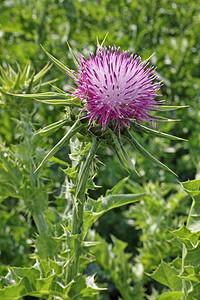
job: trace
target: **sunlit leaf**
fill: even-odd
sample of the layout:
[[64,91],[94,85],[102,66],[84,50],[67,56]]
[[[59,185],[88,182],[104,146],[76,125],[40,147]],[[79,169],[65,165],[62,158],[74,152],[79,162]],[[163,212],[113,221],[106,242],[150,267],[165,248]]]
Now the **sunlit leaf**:
[[149,127],[147,127],[141,124],[139,124],[135,122],[133,126],[134,127],[138,128],[137,129],[146,133],[149,134],[163,138],[169,138],[175,140],[185,140],[185,139],[178,137],[168,134],[161,132],[160,132]]
[[195,248],[197,246],[199,239],[200,235],[200,231],[199,230],[199,234],[195,233],[192,233],[186,226],[182,226],[180,229],[173,231],[173,233],[177,239],[183,243],[190,249]]
[[44,51],[47,55],[52,61],[60,70],[66,74],[67,72],[67,74],[71,74],[74,77],[76,77],[73,71],[71,70],[62,63],[57,59],[49,53],[42,47],[44,46],[41,46]]
[[118,157],[119,161],[125,169],[129,170],[127,169],[133,170],[137,173],[133,163],[128,154],[125,148],[122,144],[120,138],[119,139],[111,129],[110,132],[110,133],[113,140],[113,147],[114,147]]
[[156,300],[182,300],[184,295],[184,293],[182,292],[167,292],[157,297]]
[[62,98],[64,99],[71,98],[71,95],[65,94],[66,95],[54,92],[49,92],[34,94],[15,94],[7,92],[5,92],[6,94],[18,97],[25,98],[34,98],[43,99],[47,99],[51,98],[50,99],[54,97],[57,98]]
[[174,106],[160,105],[159,108],[163,109],[165,111],[171,111],[183,108],[188,108],[189,106],[188,105],[178,106]]
[[52,66],[52,64],[47,63],[42,69],[42,70],[37,73],[34,77],[33,82],[35,84],[41,80],[51,68]]
[[138,201],[145,195],[141,193],[142,194],[125,194],[111,195],[104,197],[103,197],[98,200],[93,200],[89,198],[87,202],[86,201],[85,212],[85,225],[84,230],[86,235],[87,231],[98,218],[108,211],[114,208],[118,207]]
[[35,99],[35,100],[46,104],[55,105],[74,106],[72,107],[81,107],[81,105],[80,100],[79,100],[76,98],[73,98],[69,99],[49,99],[43,100]]
[[39,130],[36,134],[41,134],[50,132],[54,132],[54,131],[59,129],[60,128],[64,125],[68,125],[69,126],[73,125],[73,123],[71,120],[70,122],[68,118],[64,118],[66,119],[60,120],[45,127]]
[[191,299],[194,300],[192,299],[197,300],[199,299],[200,291],[200,283],[199,283],[195,285],[194,285],[192,289],[193,290],[189,292],[189,296],[193,298]]
[[182,280],[178,277],[179,273],[179,270],[176,269],[168,264],[164,262],[161,262],[161,263],[157,269],[150,275],[153,279],[168,287],[173,291],[177,291],[181,290],[182,286]]
[[183,182],[181,183],[186,192],[188,193],[191,198],[192,196],[193,201],[190,213],[190,217],[189,217],[187,226],[191,231],[192,232],[196,232],[200,231],[200,180],[190,180],[192,181]]
[[176,176],[177,176],[174,172],[161,162],[157,159],[144,148],[143,148],[133,136],[129,131],[124,137],[125,137],[136,150],[143,156],[147,158],[153,162],[160,167],[172,173]]
[[81,121],[77,120],[74,124],[64,136],[48,153],[42,161],[35,171],[35,172],[44,164],[54,155],[58,152],[63,145],[71,139],[71,137],[75,135],[78,131],[84,127],[84,125],[79,122]]

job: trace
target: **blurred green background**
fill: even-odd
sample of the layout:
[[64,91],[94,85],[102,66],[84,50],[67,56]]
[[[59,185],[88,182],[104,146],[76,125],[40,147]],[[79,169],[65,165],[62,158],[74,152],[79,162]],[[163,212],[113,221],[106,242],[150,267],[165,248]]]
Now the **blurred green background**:
[[[17,71],[17,63],[23,68],[30,59],[34,70],[38,72],[49,61],[39,44],[70,68],[75,68],[70,52],[67,46],[67,40],[75,52],[80,52],[87,57],[88,53],[96,50],[97,38],[101,42],[109,31],[105,44],[120,46],[123,51],[127,49],[134,52],[144,60],[154,53],[150,62],[157,67],[157,72],[163,82],[162,93],[167,105],[187,105],[188,107],[176,111],[162,112],[161,115],[181,121],[166,123],[160,123],[156,126],[159,130],[179,136],[188,140],[187,142],[180,142],[146,136],[137,136],[138,140],[153,154],[178,174],[178,180],[183,181],[200,178],[200,108],[199,100],[200,94],[200,38],[199,34],[200,22],[200,3],[195,0],[181,0],[177,1],[161,0],[132,0],[4,0],[0,0],[0,63],[5,70],[9,64]],[[114,235],[119,239],[127,243],[126,251],[137,257],[136,262],[143,264],[144,271],[149,272],[159,263],[160,257],[149,253],[158,248],[162,258],[170,257],[177,254],[179,250],[174,249],[163,244],[169,238],[165,228],[174,229],[179,225],[181,215],[184,219],[187,214],[189,202],[179,189],[177,179],[173,175],[162,170],[128,148],[130,156],[136,163],[136,168],[140,175],[130,174],[123,170],[117,160],[107,151],[99,151],[99,158],[106,164],[99,167],[96,183],[102,187],[95,191],[91,191],[91,196],[96,198],[123,178],[130,175],[130,182],[122,187],[123,192],[134,192],[138,190],[148,190],[150,194],[148,205],[144,202],[135,207],[128,207],[117,209],[105,215],[93,228],[109,243],[113,242],[109,236]],[[12,208],[16,201],[11,197],[2,202],[1,219],[4,225],[0,231],[2,270],[5,274],[5,265],[21,265],[23,260],[26,265],[30,251],[27,239],[35,233],[30,222],[24,223],[26,216],[21,211],[19,205],[13,212]],[[0,107],[0,136],[6,146],[17,145],[19,141],[18,131],[13,120],[17,115],[17,108],[1,102]],[[35,130],[59,120],[65,110],[43,104],[37,106],[37,111],[34,116]],[[50,199],[52,203],[61,193],[64,180],[64,175],[58,165],[53,165],[50,172],[46,171],[48,189],[51,190]],[[103,275],[102,282],[109,282],[109,290],[102,299],[118,299],[119,292],[110,270],[106,270],[107,263],[99,260],[96,266],[92,265],[96,272]],[[57,87],[63,88],[71,83],[70,79],[53,66],[46,76],[47,81],[58,77]],[[47,151],[62,137],[65,131],[61,129],[50,137],[41,137],[40,146]],[[149,279],[145,279],[142,285],[150,296],[153,292],[154,283],[148,284]],[[68,160],[66,153],[68,149],[66,145],[56,156],[61,159]],[[153,227],[146,227],[144,220],[149,220]],[[157,219],[158,214],[165,219],[164,223]],[[48,91],[52,87],[45,87],[42,91]],[[157,234],[155,227],[161,228]],[[98,263],[104,271],[99,271]],[[148,246],[144,246],[148,239]],[[23,104],[18,102],[19,106]]]

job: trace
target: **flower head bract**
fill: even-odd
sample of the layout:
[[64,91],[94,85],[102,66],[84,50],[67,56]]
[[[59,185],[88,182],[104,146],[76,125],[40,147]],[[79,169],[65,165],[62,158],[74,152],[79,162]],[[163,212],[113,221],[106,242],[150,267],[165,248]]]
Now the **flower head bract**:
[[157,101],[156,98],[160,96],[157,92],[160,87],[160,83],[154,82],[157,77],[154,67],[148,67],[149,63],[145,61],[141,63],[141,58],[132,54],[129,57],[129,51],[124,51],[120,54],[120,48],[112,47],[98,47],[96,56],[91,53],[88,60],[80,54],[79,59],[79,66],[76,74],[75,81],[77,88],[72,92],[74,96],[80,98],[84,105],[83,110],[87,112],[86,117],[90,119],[90,127],[95,123],[101,125],[101,130],[105,130],[110,122],[120,131],[121,126],[130,127],[130,122],[138,122],[151,120],[151,111],[158,109],[158,104],[163,101]]

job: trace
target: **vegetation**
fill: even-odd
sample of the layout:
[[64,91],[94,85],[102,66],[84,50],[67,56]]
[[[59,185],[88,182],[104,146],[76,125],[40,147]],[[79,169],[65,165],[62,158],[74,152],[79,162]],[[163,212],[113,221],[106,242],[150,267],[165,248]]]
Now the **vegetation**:
[[[0,299],[86,299],[165,300],[200,299],[200,213],[199,209],[200,193],[200,120],[199,116],[200,76],[199,64],[200,54],[199,28],[200,22],[200,4],[193,0],[164,1],[112,0],[1,0],[0,5],[0,72],[0,277]],[[72,108],[68,98],[61,92],[67,90],[67,85],[75,85],[64,68],[75,69],[74,54],[81,53],[88,57],[89,52],[96,52],[97,38],[100,44],[106,35],[105,45],[118,45],[123,50],[129,49],[145,60],[150,57],[150,63],[157,67],[156,71],[163,83],[161,90],[166,107],[160,114],[162,122],[152,122],[149,128],[188,140],[175,140],[138,131],[133,132],[136,140],[160,161],[174,171],[178,176],[159,167],[138,152],[124,139],[119,142],[130,158],[129,162],[112,153],[105,137],[105,145],[101,141],[91,163],[90,156],[93,148],[97,148],[94,140],[82,122],[75,135],[75,124],[79,104],[75,99]],[[71,226],[76,215],[73,205],[74,195],[81,197],[77,190],[86,192],[86,200],[83,213],[84,231],[79,235],[78,228]],[[49,52],[61,62],[60,69],[52,65]],[[84,183],[85,169],[90,177]],[[34,173],[42,161],[42,166]],[[78,264],[74,257],[79,257]],[[46,154],[48,159],[43,160]]]

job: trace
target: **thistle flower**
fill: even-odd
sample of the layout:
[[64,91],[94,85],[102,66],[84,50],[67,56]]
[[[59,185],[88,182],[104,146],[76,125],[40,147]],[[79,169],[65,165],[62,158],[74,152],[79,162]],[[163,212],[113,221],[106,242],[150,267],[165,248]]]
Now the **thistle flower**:
[[[57,92],[50,92],[34,94],[15,94],[16,96],[24,98],[31,98],[47,104],[56,105],[63,105],[71,107],[78,107],[86,113],[82,117],[79,113],[75,121],[73,111],[73,119],[66,118],[47,126],[39,131],[39,133],[44,133],[55,131],[65,124],[71,126],[67,132],[57,144],[49,151],[35,171],[35,172],[45,163],[67,142],[78,132],[85,134],[85,129],[86,123],[81,121],[84,118],[89,118],[89,129],[95,123],[100,125],[102,132],[112,124],[107,133],[106,137],[103,137],[103,144],[108,146],[117,156],[123,167],[135,170],[132,162],[121,141],[120,136],[132,145],[135,150],[162,168],[176,174],[146,150],[136,139],[134,135],[134,131],[144,132],[150,135],[177,140],[184,140],[184,139],[161,132],[145,126],[142,122],[152,120],[169,122],[174,121],[168,118],[150,115],[153,110],[176,110],[185,106],[169,106],[161,105],[163,101],[156,98],[162,95],[157,93],[162,83],[154,82],[157,77],[154,67],[148,67],[149,63],[147,61],[141,62],[141,58],[133,55],[129,55],[129,51],[124,51],[120,54],[120,48],[112,47],[98,47],[96,55],[90,53],[90,57],[87,61],[81,54],[78,59],[78,71],[71,70],[43,48],[46,54],[59,69],[73,78],[78,88],[67,87],[68,93],[54,86]],[[94,135],[88,132],[88,137],[93,139]],[[118,126],[119,136],[114,132]],[[14,95],[8,92],[3,91],[9,95]],[[131,122],[134,126],[130,128]],[[121,130],[123,126],[125,130]]]
[[141,63],[141,58],[131,54],[129,57],[129,51],[124,51],[120,54],[120,48],[112,47],[107,48],[98,47],[96,57],[92,53],[87,61],[81,54],[79,58],[79,67],[75,77],[74,77],[77,88],[72,93],[75,97],[79,97],[83,101],[84,105],[83,110],[87,112],[86,118],[90,118],[89,123],[91,127],[95,122],[101,126],[101,130],[105,130],[111,121],[115,126],[114,130],[118,127],[120,133],[120,127],[130,127],[130,122],[138,122],[151,120],[151,111],[158,109],[158,105],[161,101],[154,100],[161,95],[156,93],[160,87],[160,83],[153,83],[156,78],[154,67],[147,68],[149,63],[145,61]]

